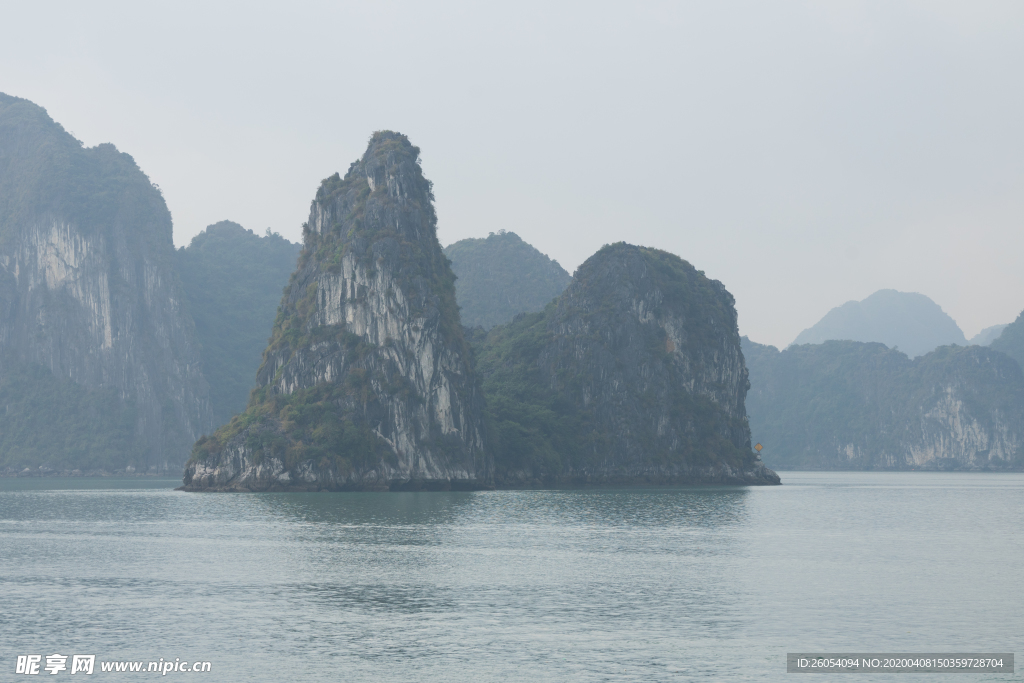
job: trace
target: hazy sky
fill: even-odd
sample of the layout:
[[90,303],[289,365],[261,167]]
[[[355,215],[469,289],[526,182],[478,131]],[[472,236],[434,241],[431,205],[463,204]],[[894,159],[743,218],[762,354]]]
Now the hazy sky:
[[621,240],[670,250],[724,283],[736,298],[741,332],[760,342],[785,345],[837,304],[886,288],[925,293],[941,305],[971,337],[983,327],[1015,319],[1024,302],[1024,3],[946,2],[628,2],[192,3],[179,1],[160,8],[137,2],[0,2],[0,91],[34,100],[88,146],[108,141],[130,154],[163,190],[174,217],[176,244],[183,245],[210,223],[229,218],[261,233],[268,226],[296,241],[319,182],[360,156],[373,130],[398,129],[421,148],[424,173],[434,182],[441,243],[512,229],[571,271],[603,244]]

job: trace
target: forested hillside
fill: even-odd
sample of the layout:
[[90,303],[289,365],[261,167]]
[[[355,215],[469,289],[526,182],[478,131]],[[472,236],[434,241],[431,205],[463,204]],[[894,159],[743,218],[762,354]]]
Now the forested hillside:
[[498,486],[553,486],[570,484],[778,483],[778,477],[755,459],[743,408],[748,379],[740,348],[733,298],[720,282],[711,280],[687,262],[665,251],[619,243],[606,246],[581,265],[567,290],[541,312],[517,316],[511,323],[471,335],[487,401]]
[[202,373],[192,321],[185,309],[181,287],[171,267],[174,255],[171,217],[160,191],[129,155],[106,143],[87,149],[43,110],[29,101],[0,94],[0,402],[0,470],[23,472],[78,470],[177,471],[186,459],[191,443],[212,426],[208,388]]
[[1012,358],[986,347],[945,346],[912,360],[906,354],[877,343],[838,341],[792,346],[782,351],[744,339],[743,347],[751,384],[746,405],[753,439],[764,444],[763,458],[770,466],[780,469],[932,469],[999,470],[1024,468],[1024,374]]
[[245,408],[274,320],[282,292],[294,268],[301,247],[268,230],[266,235],[260,236],[232,221],[222,221],[207,227],[205,231],[194,237],[188,247],[177,249],[175,261],[193,319],[203,361],[203,369],[209,383],[215,425],[222,425]]
[[518,313],[540,311],[566,288],[572,277],[556,262],[525,242],[513,232],[492,233],[486,238],[461,240],[446,247],[445,252],[457,277],[456,290],[462,324],[468,327],[481,326],[486,329],[508,322]]
[[1024,312],[1022,312],[1013,323],[1006,326],[998,337],[990,343],[990,348],[1002,352],[1014,359],[1024,369]]

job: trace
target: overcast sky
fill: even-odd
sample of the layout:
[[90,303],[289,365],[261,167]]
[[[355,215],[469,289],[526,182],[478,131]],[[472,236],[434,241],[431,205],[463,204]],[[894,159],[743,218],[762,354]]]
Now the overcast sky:
[[319,182],[360,156],[373,130],[398,129],[421,148],[424,173],[434,182],[441,244],[511,229],[571,271],[603,244],[621,240],[670,250],[725,284],[736,298],[741,332],[760,342],[785,346],[833,307],[884,288],[926,293],[954,317],[969,337],[988,325],[1012,321],[1024,304],[1024,3],[967,1],[604,3],[503,2],[193,3],[179,1],[158,8],[139,2],[0,2],[0,91],[33,100],[88,146],[109,141],[132,156],[164,193],[174,218],[175,244],[184,245],[208,224],[230,218],[260,233],[269,227],[297,241]]

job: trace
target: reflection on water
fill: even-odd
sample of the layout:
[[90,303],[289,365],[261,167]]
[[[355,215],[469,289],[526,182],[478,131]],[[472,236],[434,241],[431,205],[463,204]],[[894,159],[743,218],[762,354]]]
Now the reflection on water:
[[101,659],[199,658],[213,661],[217,680],[661,680],[783,677],[786,650],[1012,650],[1024,628],[1022,590],[1015,576],[1024,557],[1024,477],[1013,475],[815,473],[786,475],[786,487],[615,490],[302,494],[185,494],[150,480],[0,480],[0,638],[5,644],[0,671],[19,653],[93,652]]
[[363,526],[426,526],[452,523],[458,514],[458,510],[472,504],[473,493],[463,492],[399,492],[387,494],[354,492],[350,493],[321,493],[265,494],[256,497],[269,513],[292,519],[300,523]]
[[685,526],[720,526],[741,523],[742,503],[748,489],[738,487],[667,489],[560,491],[431,492],[380,493],[323,493],[263,494],[251,497],[266,508],[268,515],[279,515],[299,523],[339,525],[396,527],[485,523],[507,523],[513,520],[525,523],[558,523],[574,526],[642,527]]

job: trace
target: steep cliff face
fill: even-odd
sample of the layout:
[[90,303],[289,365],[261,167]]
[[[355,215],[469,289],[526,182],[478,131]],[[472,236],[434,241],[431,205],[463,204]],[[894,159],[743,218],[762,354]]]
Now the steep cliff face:
[[831,341],[820,345],[793,346],[783,351],[744,340],[744,350],[750,370],[751,387],[747,403],[753,437],[765,444],[764,459],[774,467],[789,469],[915,469],[1016,470],[1024,468],[1024,374],[1012,359],[989,348],[945,346],[914,360],[881,344]]
[[733,299],[720,282],[710,280],[683,260],[665,252],[620,243],[603,248],[580,267],[566,291],[541,314],[525,315],[474,340],[491,414],[498,484],[503,486],[581,484],[702,483],[778,483],[778,477],[763,466],[751,450],[744,405],[748,377],[741,351]]
[[455,300],[454,277],[438,242],[431,184],[422,176],[417,149],[400,133],[376,132],[363,158],[353,163],[343,179],[337,174],[324,181],[313,202],[298,266],[285,292],[248,409],[209,439],[198,442],[184,479],[187,490],[479,488],[490,484],[493,468],[483,449],[482,396],[475,382]]
[[[59,445],[77,440],[86,443],[95,436],[82,416],[57,413],[44,420],[51,434],[35,433],[23,423],[4,426],[0,457],[11,467],[94,468],[177,469],[187,459],[190,443],[211,427],[208,387],[202,375],[190,317],[182,310],[180,286],[170,266],[173,253],[170,215],[160,193],[130,158],[107,143],[87,150],[31,102],[0,94],[0,347],[3,351],[0,372],[5,378],[34,376],[38,380],[6,385],[7,417],[13,404],[33,401],[32,391],[42,388],[76,394],[66,405],[88,405],[92,393],[123,414],[117,422],[131,431],[105,441],[102,454],[83,444],[72,454]],[[13,414],[25,417],[16,406]]]

